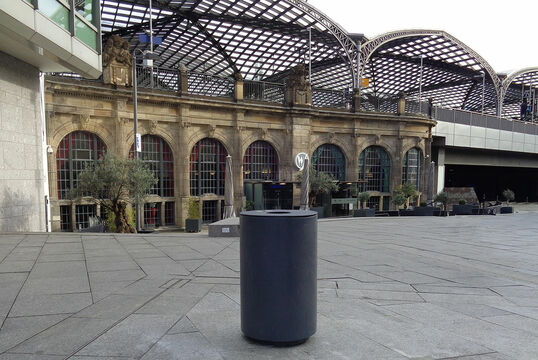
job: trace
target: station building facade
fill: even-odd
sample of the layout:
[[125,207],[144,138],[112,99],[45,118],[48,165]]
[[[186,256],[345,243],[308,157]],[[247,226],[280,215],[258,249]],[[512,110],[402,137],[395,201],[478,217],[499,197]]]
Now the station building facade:
[[[421,114],[394,114],[370,112],[353,112],[344,109],[314,108],[309,103],[272,104],[245,99],[237,91],[243,87],[236,81],[236,93],[231,98],[200,96],[170,91],[144,89],[139,92],[138,103],[139,131],[142,135],[142,158],[154,172],[159,181],[151,191],[144,205],[143,219],[145,226],[184,226],[188,197],[200,197],[204,223],[220,219],[223,206],[226,156],[230,155],[233,161],[235,209],[244,209],[248,199],[256,209],[293,208],[299,205],[299,191],[296,178],[299,171],[294,160],[298,153],[307,152],[315,169],[329,173],[340,183],[340,191],[320,201],[327,216],[347,214],[356,203],[357,192],[368,191],[372,196],[369,205],[380,210],[392,209],[391,194],[395,187],[407,181],[414,182],[422,193],[426,191],[428,158],[431,150],[433,120]],[[74,80],[51,76],[46,79],[46,96],[47,142],[54,150],[48,154],[49,188],[51,199],[53,231],[72,231],[87,225],[89,215],[104,215],[89,198],[74,203],[66,194],[76,183],[77,174],[89,162],[95,161],[106,152],[123,157],[133,156],[133,100],[131,88],[107,85],[99,81]]]

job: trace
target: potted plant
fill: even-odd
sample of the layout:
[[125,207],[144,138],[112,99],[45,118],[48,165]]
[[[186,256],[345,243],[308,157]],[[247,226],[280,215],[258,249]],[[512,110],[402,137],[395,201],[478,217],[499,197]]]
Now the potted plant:
[[[324,208],[321,204],[316,203],[318,195],[330,194],[339,190],[339,185],[334,180],[332,176],[323,172],[315,170],[311,165],[309,168],[310,174],[309,173],[310,186],[309,199],[310,205],[309,203],[310,210],[318,212],[318,218],[323,218],[325,213]],[[297,181],[302,182],[302,172],[296,176]]]
[[446,216],[448,215],[447,208],[448,200],[448,196],[445,192],[441,192],[434,196],[434,201],[442,204],[443,206],[443,211],[440,211],[440,215],[442,216]]
[[420,206],[415,208],[414,211],[414,215],[417,216],[433,216],[434,212],[436,208],[432,206],[428,206],[428,204],[426,201],[422,201],[420,204]]
[[196,198],[189,198],[187,219],[185,221],[185,231],[193,233],[194,232],[200,232],[202,223],[200,212],[200,199]]
[[457,205],[453,205],[453,211],[455,215],[472,215],[477,213],[479,212],[474,210],[476,209],[480,209],[478,205],[468,204],[467,203],[465,199],[460,199]]
[[509,189],[505,189],[503,192],[503,196],[506,200],[506,206],[501,207],[501,214],[509,213],[513,213],[513,207],[509,205],[510,201],[513,201],[515,198],[515,192]]
[[408,182],[396,188],[394,192],[393,198],[393,202],[399,207],[404,206],[404,210],[399,210],[399,215],[407,216],[414,215],[414,210],[407,209],[410,201],[410,200],[418,195],[415,184]]
[[369,192],[360,192],[357,197],[360,205],[360,209],[355,210],[353,214],[354,217],[371,217],[375,216],[375,209],[371,209],[367,207],[366,208],[366,203],[370,198],[371,196]]
[[[402,192],[400,188],[397,188],[393,193],[393,197],[392,202],[396,205],[398,209],[405,204],[406,204],[407,200],[407,198]],[[399,215],[402,214],[402,212],[403,211],[399,210]],[[405,210],[403,213],[404,214],[405,214]]]

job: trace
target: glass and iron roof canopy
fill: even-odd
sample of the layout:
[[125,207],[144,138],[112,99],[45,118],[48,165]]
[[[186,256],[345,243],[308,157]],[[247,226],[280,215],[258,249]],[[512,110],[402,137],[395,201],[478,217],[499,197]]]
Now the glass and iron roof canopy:
[[[155,65],[166,68],[175,68],[183,64],[191,72],[228,78],[241,74],[244,79],[283,83],[290,69],[299,64],[309,65],[309,29],[311,29],[312,87],[350,91],[357,86],[357,41],[360,41],[360,78],[369,78],[369,85],[361,89],[363,107],[370,110],[380,110],[384,101],[391,101],[402,92],[409,98],[431,99],[434,105],[495,114],[505,102],[503,114],[512,115],[511,104],[521,103],[522,87],[536,85],[538,81],[538,68],[513,74],[503,80],[479,54],[446,32],[434,30],[407,30],[383,34],[371,39],[349,34],[325,15],[302,0],[152,0],[153,35],[162,38],[162,43],[153,47],[160,58]],[[107,37],[117,33],[130,43],[132,49],[149,50],[150,44],[139,42],[139,36],[149,31],[149,0],[102,0],[101,26],[105,43]]]

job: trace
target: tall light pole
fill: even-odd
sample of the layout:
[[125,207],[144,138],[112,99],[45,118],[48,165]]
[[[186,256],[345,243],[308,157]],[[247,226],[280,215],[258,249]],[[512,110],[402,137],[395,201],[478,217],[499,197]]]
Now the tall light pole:
[[420,58],[420,68],[419,87],[419,113],[421,113],[422,107],[422,88],[423,70],[423,63],[424,55],[421,55]]
[[482,115],[484,114],[485,100],[485,73],[486,72],[482,71]]
[[[134,131],[134,147],[135,159],[140,159],[140,152],[142,151],[141,136],[138,132],[138,117],[137,100],[138,86],[136,66],[137,55],[137,51],[142,55],[144,59],[152,60],[152,61],[160,57],[152,53],[145,53],[138,49],[134,49],[132,56],[132,65],[133,71],[132,75],[133,81],[133,109]],[[140,205],[138,202],[135,207],[136,226],[136,230],[138,233],[141,229],[140,218]],[[152,63],[151,64],[151,68],[153,68]]]

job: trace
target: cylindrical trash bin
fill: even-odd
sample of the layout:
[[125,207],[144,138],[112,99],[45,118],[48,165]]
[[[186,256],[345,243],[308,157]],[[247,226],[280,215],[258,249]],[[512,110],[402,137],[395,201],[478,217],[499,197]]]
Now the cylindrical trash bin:
[[304,342],[316,332],[317,308],[317,213],[312,211],[296,210],[270,210],[241,212],[240,227],[240,275],[241,297],[241,326],[243,334],[249,338],[260,341],[287,345]]

